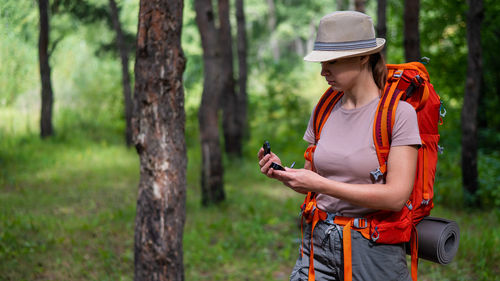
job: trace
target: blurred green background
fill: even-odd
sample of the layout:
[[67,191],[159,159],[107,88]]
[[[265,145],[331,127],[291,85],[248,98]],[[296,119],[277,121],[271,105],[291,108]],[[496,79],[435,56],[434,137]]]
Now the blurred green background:
[[[1,0],[0,5],[0,280],[133,280],[133,235],[139,168],[137,153],[124,144],[124,121],[120,63],[117,52],[111,47],[115,36],[104,18],[83,18],[65,9],[51,10],[51,42],[57,41],[50,60],[54,93],[54,137],[44,140],[39,138],[40,80],[38,65],[38,9],[36,0]],[[184,236],[184,260],[187,280],[286,280],[297,256],[300,234],[298,211],[303,198],[259,173],[255,154],[266,138],[287,165],[295,160],[298,166],[303,165],[302,154],[305,147],[302,137],[313,106],[328,85],[319,74],[321,65],[302,61],[305,50],[297,49],[295,42],[307,42],[321,16],[336,9],[335,2],[287,0],[276,1],[277,27],[272,33],[268,27],[268,3],[263,0],[245,0],[249,71],[249,135],[242,160],[224,158],[226,199],[222,205],[205,208],[200,207],[200,161],[197,113],[201,98],[203,70],[202,53],[192,0],[185,3],[182,46],[188,61],[184,75],[186,124],[186,141],[188,149],[187,219]],[[497,147],[500,142],[500,92],[497,49],[500,43],[500,2],[485,0],[485,17],[482,29],[483,65],[484,69],[479,114],[479,154],[478,158],[481,208],[472,209],[464,205],[460,163],[461,139],[460,114],[463,104],[467,62],[466,27],[466,1],[420,0],[420,25],[421,54],[431,59],[428,67],[432,82],[448,111],[440,131],[444,153],[439,158],[435,189],[435,215],[458,221],[461,229],[461,240],[458,254],[451,264],[444,266],[422,261],[419,270],[421,280],[498,280],[500,259],[500,153]],[[404,63],[402,41],[403,1],[389,1],[387,13],[387,62]],[[135,36],[138,20],[138,0],[118,1],[122,29]],[[279,42],[280,59],[273,58],[269,42],[271,37]],[[90,6],[107,9],[107,0],[85,0]],[[368,0],[367,13],[376,19],[376,1]],[[130,71],[133,79],[134,54],[131,50]],[[233,30],[236,25],[232,14]]]

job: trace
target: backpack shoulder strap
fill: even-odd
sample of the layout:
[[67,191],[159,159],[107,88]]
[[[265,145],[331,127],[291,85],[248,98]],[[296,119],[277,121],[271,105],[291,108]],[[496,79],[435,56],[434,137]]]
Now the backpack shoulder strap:
[[387,160],[391,143],[392,129],[394,124],[396,109],[400,99],[405,92],[397,88],[400,79],[403,73],[404,69],[389,69],[388,80],[386,84],[381,98],[377,107],[374,120],[373,131],[374,142],[379,163],[379,168],[371,172],[371,176],[374,181],[376,181],[381,177],[385,176],[387,169]]
[[320,99],[315,109],[313,122],[315,137],[315,145],[319,141],[320,137],[321,131],[335,105],[340,99],[343,95],[343,92],[341,92],[334,90],[330,87],[325,92]]
[[317,144],[320,138],[321,131],[335,105],[340,99],[343,95],[343,92],[341,92],[334,90],[330,87],[325,92],[320,99],[314,111],[313,120],[313,126],[315,138],[315,142],[313,146],[309,146],[306,150],[304,154],[305,159],[311,162],[314,171],[313,154],[315,150]]

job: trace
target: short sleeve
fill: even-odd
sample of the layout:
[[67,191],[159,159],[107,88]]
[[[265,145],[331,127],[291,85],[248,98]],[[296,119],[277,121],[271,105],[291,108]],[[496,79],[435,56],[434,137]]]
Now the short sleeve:
[[392,134],[392,139],[391,146],[417,145],[421,145],[421,141],[419,132],[417,116],[415,110],[408,102],[400,101],[396,110],[396,115],[393,129]]
[[307,128],[303,137],[304,140],[310,144],[314,144],[315,142],[315,135],[313,126],[314,112],[315,109],[313,109],[313,110],[310,117]]

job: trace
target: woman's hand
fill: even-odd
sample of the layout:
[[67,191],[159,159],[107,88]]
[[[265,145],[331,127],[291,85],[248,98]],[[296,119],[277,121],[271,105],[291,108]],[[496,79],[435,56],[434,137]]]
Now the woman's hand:
[[270,154],[264,155],[264,149],[262,148],[258,151],[259,164],[262,173],[271,178],[275,178],[275,170],[269,167],[274,162],[281,165],[281,161],[278,156],[271,152]]
[[308,169],[297,169],[285,168],[285,171],[274,171],[274,177],[282,182],[287,186],[297,192],[304,194],[308,192],[318,192],[317,188],[320,184],[323,178],[316,173]]
[[[262,173],[271,178],[277,179],[282,182],[287,186],[297,192],[305,194],[310,191],[315,192],[314,188],[320,185],[317,184],[324,178],[309,169],[294,169],[285,167],[285,171],[275,170],[269,167],[273,161],[274,162],[281,165],[281,161],[278,156],[271,152],[270,154],[264,155],[264,151],[262,147],[258,152],[259,164]],[[306,162],[307,167],[307,161]]]

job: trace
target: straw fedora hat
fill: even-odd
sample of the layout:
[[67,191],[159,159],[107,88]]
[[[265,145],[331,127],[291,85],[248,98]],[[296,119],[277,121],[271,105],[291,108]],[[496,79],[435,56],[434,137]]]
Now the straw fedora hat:
[[335,59],[351,57],[370,54],[378,52],[385,46],[385,39],[381,38],[376,38],[372,19],[368,15],[354,11],[337,11],[329,14],[323,17],[320,21],[314,46],[313,51],[303,58],[305,61],[318,62],[330,61]]

